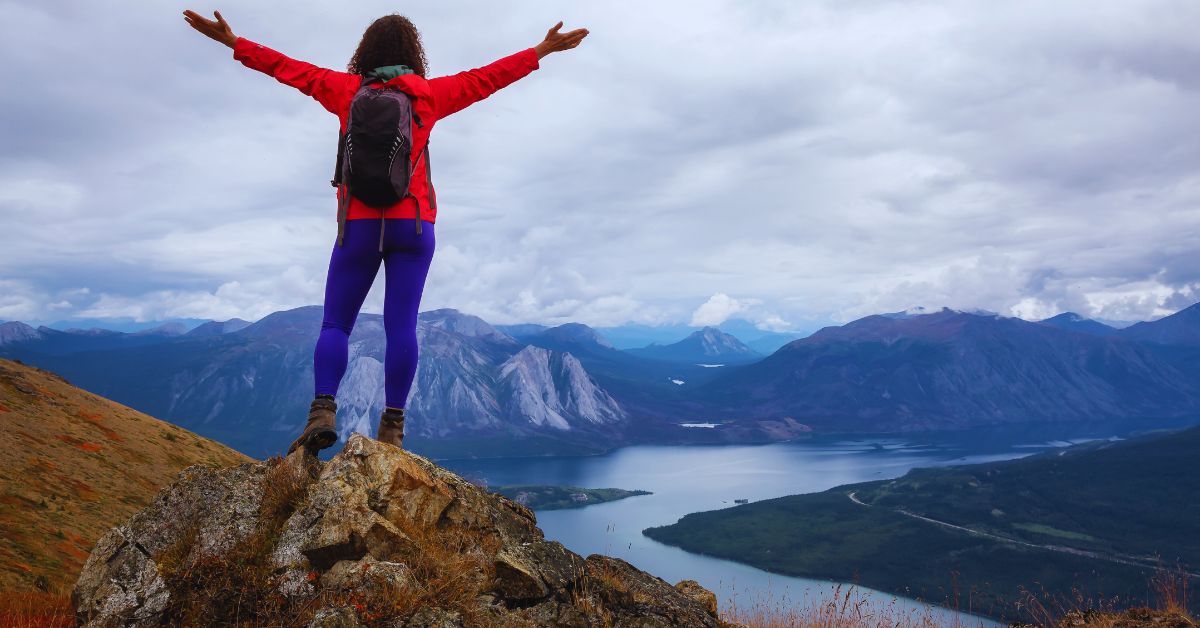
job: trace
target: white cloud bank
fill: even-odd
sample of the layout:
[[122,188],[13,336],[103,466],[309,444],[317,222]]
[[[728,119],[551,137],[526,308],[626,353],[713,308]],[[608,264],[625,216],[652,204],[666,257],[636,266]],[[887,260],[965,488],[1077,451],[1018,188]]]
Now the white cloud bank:
[[[1066,310],[1115,320],[1165,315],[1200,298],[1200,40],[1194,36],[1200,5],[1189,0],[1018,2],[745,3],[736,1],[563,3],[545,0],[508,5],[472,0],[414,5],[408,14],[422,28],[434,75],[473,67],[532,44],[558,19],[593,31],[580,49],[548,58],[533,76],[438,125],[432,147],[440,208],[437,251],[423,307],[456,307],[498,322],[711,322],[747,316],[766,329],[834,320],[931,303],[1038,317]],[[5,18],[0,25],[0,161],[0,319],[51,320],[80,316],[255,318],[271,310],[320,302],[335,224],[329,177],[337,122],[314,101],[234,62],[228,50],[189,31],[175,2],[0,2]],[[366,23],[397,8],[381,1],[347,4],[246,2],[222,12],[240,34],[324,67],[343,67]],[[379,311],[377,292],[365,309]]]

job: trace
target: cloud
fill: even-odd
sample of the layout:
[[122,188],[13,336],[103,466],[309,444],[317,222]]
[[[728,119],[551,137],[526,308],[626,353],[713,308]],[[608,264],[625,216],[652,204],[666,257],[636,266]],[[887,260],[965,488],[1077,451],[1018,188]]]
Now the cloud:
[[738,314],[744,313],[753,305],[757,305],[760,301],[753,299],[739,300],[722,293],[715,293],[703,304],[696,309],[692,315],[690,325],[695,326],[715,326]]
[[[1184,0],[1121,2],[819,2],[561,3],[539,0],[509,6],[472,0],[404,8],[422,30],[435,76],[477,66],[532,44],[559,18],[593,33],[577,50],[546,58],[534,75],[438,124],[431,147],[439,202],[438,243],[422,307],[455,307],[500,322],[659,323],[719,319],[736,302],[761,327],[829,322],[926,303],[1035,316],[1066,309],[1107,319],[1160,316],[1200,297],[1200,48],[1190,26],[1200,22],[1200,5]],[[256,318],[267,309],[319,303],[335,225],[329,184],[337,122],[311,99],[233,61],[228,50],[189,31],[173,4],[57,2],[6,3],[0,82],[17,88],[0,91],[0,218],[6,242],[0,249],[0,317],[44,321],[104,313],[146,317]],[[247,2],[224,14],[239,34],[325,67],[343,68],[365,25],[395,5],[368,1],[330,11],[327,4]],[[730,295],[728,304],[696,310],[703,295]],[[379,312],[381,285],[364,307]]]

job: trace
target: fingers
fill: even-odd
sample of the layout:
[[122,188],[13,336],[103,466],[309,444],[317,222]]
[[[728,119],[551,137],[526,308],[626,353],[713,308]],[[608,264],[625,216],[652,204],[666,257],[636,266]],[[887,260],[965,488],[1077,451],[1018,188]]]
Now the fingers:
[[214,14],[217,19],[217,21],[221,26],[226,27],[228,26],[226,21],[224,20],[219,11],[214,11]]
[[185,19],[190,25],[199,30],[203,27],[210,27],[216,24],[210,21],[190,10],[185,10],[184,12]]
[[590,33],[586,28],[580,28],[564,33],[559,32],[563,25],[563,21],[559,21],[555,26],[548,31],[543,45],[546,46],[545,50],[552,52],[566,50],[574,48]]
[[564,35],[563,35],[558,43],[557,41],[556,48],[567,49],[573,48],[579,45],[588,33],[585,29],[580,29]]

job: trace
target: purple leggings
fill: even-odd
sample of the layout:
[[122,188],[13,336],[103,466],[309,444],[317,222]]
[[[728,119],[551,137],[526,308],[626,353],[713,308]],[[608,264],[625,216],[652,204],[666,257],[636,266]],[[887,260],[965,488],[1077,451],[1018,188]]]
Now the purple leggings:
[[416,328],[419,303],[435,247],[434,224],[423,220],[421,236],[416,233],[414,219],[387,219],[384,228],[384,251],[379,251],[381,221],[373,219],[346,220],[343,245],[333,247],[327,278],[322,326],[314,354],[315,394],[335,395],[347,367],[349,337],[359,312],[382,262],[385,267],[384,325],[386,341],[385,360],[385,399],[387,407],[404,408],[416,371],[418,355]]

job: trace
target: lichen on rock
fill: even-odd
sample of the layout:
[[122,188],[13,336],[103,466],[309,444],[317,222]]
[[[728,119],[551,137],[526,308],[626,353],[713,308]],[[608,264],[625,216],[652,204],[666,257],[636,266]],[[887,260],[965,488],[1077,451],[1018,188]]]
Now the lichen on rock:
[[532,510],[485,490],[423,458],[355,434],[332,460],[324,464],[302,453],[221,470],[198,466],[188,468],[145,509],[101,538],[89,558],[71,596],[81,626],[144,626],[247,621],[315,626],[464,626],[468,625],[665,626],[719,626],[713,594],[690,580],[673,586],[618,559],[595,555],[585,559],[543,536]]

